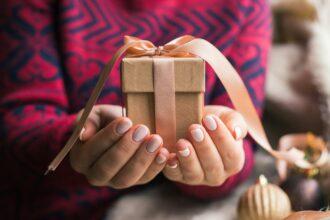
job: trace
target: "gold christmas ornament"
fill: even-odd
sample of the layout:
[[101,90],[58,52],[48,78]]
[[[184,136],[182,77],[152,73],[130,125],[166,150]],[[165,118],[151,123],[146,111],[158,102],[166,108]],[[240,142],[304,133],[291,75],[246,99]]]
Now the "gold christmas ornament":
[[290,201],[286,193],[282,189],[277,186],[273,184],[268,183],[267,179],[262,175],[261,175],[258,182],[254,185],[250,186],[247,190],[241,197],[239,201],[238,208],[238,219],[243,220],[281,220],[290,215],[291,211],[291,206]]

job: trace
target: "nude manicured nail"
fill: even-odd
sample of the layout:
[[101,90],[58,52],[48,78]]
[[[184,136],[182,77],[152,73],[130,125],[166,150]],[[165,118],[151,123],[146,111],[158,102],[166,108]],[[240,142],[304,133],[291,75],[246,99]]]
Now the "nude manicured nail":
[[143,140],[148,134],[148,129],[144,126],[140,126],[134,131],[133,136],[133,140],[137,142],[139,142]]
[[178,151],[181,156],[184,157],[188,157],[190,155],[190,151],[188,147],[185,148],[185,149]]
[[165,163],[167,160],[168,151],[164,148],[161,148],[158,155],[155,160],[157,162],[155,163],[161,164]]
[[[178,160],[176,158],[172,158],[172,159],[169,159],[167,165],[169,168],[174,169],[178,167]],[[171,158],[171,154],[170,157]]]
[[131,121],[127,119],[123,119],[123,120],[119,122],[116,128],[117,133],[121,135],[128,131],[132,126],[132,122]]
[[83,127],[79,135],[79,139],[82,140],[83,140],[83,133],[84,133],[86,129]]
[[199,128],[193,130],[192,129],[191,134],[193,138],[196,142],[200,142],[203,141],[204,137],[203,131]]
[[167,159],[164,155],[160,154],[156,157],[156,162],[159,164],[163,164],[166,160]]
[[236,140],[238,140],[242,138],[242,133],[243,133],[241,128],[238,126],[237,125],[234,129],[234,135]]
[[161,139],[157,136],[153,136],[148,142],[146,148],[146,149],[149,153],[153,153],[154,152],[160,147],[161,143]]
[[178,167],[178,164],[176,163],[172,163],[174,164],[168,164],[168,167],[172,169],[174,169]]
[[204,122],[207,128],[212,131],[216,130],[217,126],[217,124],[215,120],[212,116],[209,115],[204,118]]

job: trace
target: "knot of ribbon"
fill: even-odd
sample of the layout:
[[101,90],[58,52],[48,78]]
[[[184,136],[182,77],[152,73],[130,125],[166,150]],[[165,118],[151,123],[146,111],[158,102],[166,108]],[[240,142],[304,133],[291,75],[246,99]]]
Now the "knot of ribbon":
[[189,35],[185,35],[180,37],[179,37],[169,42],[162,46],[156,46],[151,42],[146,40],[142,40],[138,38],[130,36],[125,36],[124,39],[124,44],[127,45],[134,45],[127,49],[126,54],[127,57],[131,57],[152,56],[157,56],[180,57],[190,57],[194,56],[194,55],[188,52],[174,50],[181,46],[191,41],[196,38]]
[[323,148],[320,156],[318,160],[312,162],[307,160],[303,151],[294,146],[282,151],[277,151],[272,148],[266,135],[260,119],[252,102],[247,89],[244,84],[240,76],[224,55],[214,46],[206,40],[194,37],[189,35],[186,35],[175,39],[162,46],[156,47],[152,42],[134,37],[130,36],[125,36],[124,41],[124,45],[118,49],[112,58],[101,71],[99,79],[87,103],[75,129],[66,144],[50,164],[46,172],[55,170],[77,141],[80,133],[91,111],[93,106],[96,102],[112,69],[121,56],[125,54],[129,57],[154,56],[175,57],[185,57],[196,56],[201,58],[210,65],[226,90],[235,108],[244,118],[246,122],[250,136],[266,151],[279,160],[283,160],[300,168],[307,169],[321,166],[326,162],[328,153],[327,148]]

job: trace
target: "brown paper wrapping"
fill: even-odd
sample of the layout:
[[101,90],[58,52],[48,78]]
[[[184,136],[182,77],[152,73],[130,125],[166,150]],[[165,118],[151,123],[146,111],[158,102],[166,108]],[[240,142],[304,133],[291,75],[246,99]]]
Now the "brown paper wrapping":
[[[203,60],[199,58],[174,58],[175,90],[176,130],[176,138],[177,140],[186,136],[187,129],[192,124],[201,122],[203,112],[205,85],[205,65]],[[155,128],[155,112],[153,70],[153,59],[163,59],[160,57],[142,57],[138,58],[124,58],[122,62],[122,87],[127,116],[132,120],[134,124],[144,124],[149,127],[149,128],[152,133],[156,133]]]

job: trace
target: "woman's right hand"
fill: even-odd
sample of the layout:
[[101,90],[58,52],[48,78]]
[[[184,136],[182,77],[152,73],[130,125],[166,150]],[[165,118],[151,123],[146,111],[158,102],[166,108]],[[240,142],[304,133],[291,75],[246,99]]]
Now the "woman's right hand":
[[[149,129],[144,125],[133,125],[131,120],[125,117],[121,117],[121,107],[110,105],[96,105],[93,109],[88,118],[80,135],[80,142],[74,146],[70,153],[70,162],[73,169],[78,172],[84,174],[89,182],[95,186],[109,186],[118,189],[126,188],[134,185],[147,183],[153,179],[164,167],[169,157],[169,151],[164,148],[162,139],[159,135],[153,134],[150,135]],[[83,111],[78,114],[77,121],[78,121]]]

